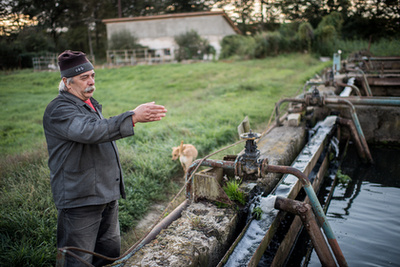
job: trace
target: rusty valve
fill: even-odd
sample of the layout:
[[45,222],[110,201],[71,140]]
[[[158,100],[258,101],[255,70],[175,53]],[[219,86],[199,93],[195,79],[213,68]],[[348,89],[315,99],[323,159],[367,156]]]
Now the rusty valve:
[[314,86],[312,92],[305,95],[305,102],[307,106],[323,106],[324,104],[324,97],[320,95],[320,93],[318,89]]
[[253,133],[251,130],[247,133],[244,133],[239,137],[246,140],[245,150],[243,154],[238,157],[235,163],[235,174],[240,177],[250,178],[256,175],[258,178],[260,175],[260,167],[259,160],[260,152],[257,147],[255,140],[260,138],[261,134],[257,133]]

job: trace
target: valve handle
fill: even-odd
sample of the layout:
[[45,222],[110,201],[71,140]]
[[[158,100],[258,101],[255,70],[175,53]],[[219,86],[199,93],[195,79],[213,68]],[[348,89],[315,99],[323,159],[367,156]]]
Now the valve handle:
[[253,133],[250,129],[250,132],[241,134],[240,137],[242,139],[249,140],[253,140],[257,139],[261,137],[261,134],[257,133]]

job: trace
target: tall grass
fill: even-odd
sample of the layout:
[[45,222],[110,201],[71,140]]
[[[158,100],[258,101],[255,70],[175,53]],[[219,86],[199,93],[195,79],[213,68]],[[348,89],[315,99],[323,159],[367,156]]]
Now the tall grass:
[[228,59],[244,59],[263,58],[267,56],[273,56],[285,54],[289,51],[296,51],[301,52],[306,51],[315,55],[327,57],[332,57],[333,54],[341,50],[344,58],[348,57],[350,54],[361,51],[367,51],[374,56],[400,56],[400,38],[396,36],[369,41],[357,39],[342,39],[337,36],[336,30],[333,25],[326,26],[319,29],[313,30],[310,24],[305,23],[300,26],[298,31],[293,28],[287,30],[287,27],[283,27],[279,30],[272,32],[263,32],[253,36],[242,36],[238,35],[226,36],[222,41],[221,58]]
[[400,56],[400,39],[390,38],[392,39],[381,39],[376,42],[370,42],[366,40],[338,40],[335,45],[336,51],[340,49],[343,53],[343,57],[346,58],[351,54],[358,51],[369,51],[370,54],[376,56]]
[[[95,98],[102,104],[105,117],[112,116],[133,108],[142,103],[152,101],[165,105],[168,110],[167,116],[160,122],[135,125],[135,136],[117,141],[126,181],[127,198],[120,201],[120,219],[122,230],[125,232],[134,227],[153,201],[166,201],[166,195],[177,191],[179,183],[172,178],[183,176],[180,164],[171,160],[171,148],[180,144],[181,140],[196,145],[200,157],[238,140],[236,127],[247,114],[253,129],[264,129],[276,103],[282,97],[293,96],[303,85],[305,81],[331,63],[322,63],[308,55],[292,54],[262,60],[242,61],[227,63],[222,62],[128,67],[109,69],[96,68],[96,87]],[[60,77],[58,73],[21,71],[9,74],[0,73],[0,102],[2,109],[0,116],[1,149],[0,212],[0,263],[5,266],[49,266],[55,263],[56,210],[52,201],[47,164],[47,156],[42,126],[42,116],[47,103],[57,95],[57,88]]]

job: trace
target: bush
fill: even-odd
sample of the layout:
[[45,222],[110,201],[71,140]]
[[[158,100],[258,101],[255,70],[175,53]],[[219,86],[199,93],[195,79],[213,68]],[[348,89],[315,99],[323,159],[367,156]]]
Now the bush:
[[122,30],[122,31],[112,34],[112,35],[109,41],[109,49],[113,50],[117,50],[132,49],[142,48],[143,46],[138,43],[138,39],[127,30]]
[[275,56],[285,51],[287,46],[287,42],[286,41],[278,31],[273,31],[275,32],[263,32],[258,34],[254,37],[255,41],[255,45],[254,56],[257,58],[264,58],[267,56]]
[[23,53],[19,54],[17,59],[20,67],[23,68],[33,68],[33,58],[37,56],[37,54],[35,53],[29,52],[31,53]]
[[221,44],[221,51],[220,58],[223,59],[230,58],[236,56],[242,59],[249,59],[254,58],[254,54],[256,43],[253,37],[240,35],[228,35],[223,38]]
[[215,49],[209,44],[208,40],[202,38],[196,31],[192,30],[183,34],[175,36],[175,41],[179,47],[175,53],[175,57],[179,62],[186,59],[203,59],[204,55],[215,55]]

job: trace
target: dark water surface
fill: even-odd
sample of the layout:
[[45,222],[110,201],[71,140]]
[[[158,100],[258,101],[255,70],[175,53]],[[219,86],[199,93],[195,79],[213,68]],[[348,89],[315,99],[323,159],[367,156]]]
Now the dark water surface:
[[[327,217],[343,253],[349,266],[400,266],[400,147],[370,147],[371,153],[376,165],[366,165],[359,163],[355,148],[350,148],[341,169],[343,173],[351,177],[352,181],[347,185],[337,185],[327,212]],[[307,266],[321,266],[317,255],[314,251]]]

